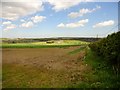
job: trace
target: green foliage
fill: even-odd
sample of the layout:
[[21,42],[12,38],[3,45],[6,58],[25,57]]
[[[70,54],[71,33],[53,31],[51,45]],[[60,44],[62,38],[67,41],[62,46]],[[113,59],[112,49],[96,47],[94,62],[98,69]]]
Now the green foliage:
[[109,63],[107,64],[112,65],[117,68],[117,72],[120,67],[120,32],[116,32],[118,33],[114,33],[112,34],[107,36],[107,38],[104,38],[96,42],[89,44],[89,47],[99,55],[105,58],[105,60]]
[[112,69],[112,67],[109,67],[107,63],[103,57],[99,56],[93,51],[89,48],[88,48],[86,57],[84,61],[85,61],[85,63],[92,67],[92,71],[87,70],[89,71],[87,72],[83,75],[85,79],[86,78],[87,78],[84,82],[84,83],[88,83],[90,89],[91,88],[119,88],[120,84],[120,75],[117,76]]

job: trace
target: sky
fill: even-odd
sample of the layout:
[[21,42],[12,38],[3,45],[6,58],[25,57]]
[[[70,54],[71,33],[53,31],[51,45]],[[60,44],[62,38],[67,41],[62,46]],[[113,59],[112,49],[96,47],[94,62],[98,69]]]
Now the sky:
[[2,1],[0,5],[3,8],[0,12],[0,19],[1,23],[0,30],[1,33],[0,37],[7,38],[40,38],[59,37],[106,37],[107,35],[118,31],[117,24],[118,26],[118,0],[114,0],[114,2],[112,2],[112,0],[108,2],[98,2],[91,0],[73,0],[75,1],[67,0],[45,0],[30,0],[17,2],[13,0],[6,0]]

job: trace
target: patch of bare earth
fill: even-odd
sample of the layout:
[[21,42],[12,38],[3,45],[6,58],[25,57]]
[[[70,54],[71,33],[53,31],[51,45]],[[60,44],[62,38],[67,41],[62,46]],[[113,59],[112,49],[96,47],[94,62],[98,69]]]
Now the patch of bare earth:
[[3,49],[3,57],[2,55],[3,63],[3,87],[66,87],[72,84],[76,84],[80,82],[83,78],[82,77],[82,73],[84,73],[89,67],[83,63],[84,55],[85,57],[85,52],[84,50],[78,53],[69,55],[68,53],[78,48],[80,48],[80,46],[78,47],[77,45],[77,47],[59,48],[40,48],[32,49],[34,48],[28,49]]

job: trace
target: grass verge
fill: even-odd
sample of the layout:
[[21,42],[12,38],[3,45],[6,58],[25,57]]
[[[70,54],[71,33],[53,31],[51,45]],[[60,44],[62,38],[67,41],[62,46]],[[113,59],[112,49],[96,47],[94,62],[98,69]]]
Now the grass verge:
[[90,50],[90,48],[87,49],[87,54],[85,59],[84,61],[86,64],[87,65],[91,67],[91,69],[84,73],[82,75],[83,78],[81,82],[80,80],[80,83],[74,86],[70,86],[72,87],[83,88],[119,88],[120,86],[120,75],[117,76],[112,69],[113,68],[108,65],[107,64],[102,57],[97,56],[94,52]]

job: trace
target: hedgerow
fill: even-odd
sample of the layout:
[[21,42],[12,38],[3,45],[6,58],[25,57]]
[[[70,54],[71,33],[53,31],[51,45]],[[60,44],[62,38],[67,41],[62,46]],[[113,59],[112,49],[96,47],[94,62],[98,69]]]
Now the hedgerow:
[[90,44],[89,45],[90,48],[100,56],[101,56],[106,59],[103,60],[107,60],[106,61],[108,64],[113,66],[117,68],[117,71],[120,71],[120,30],[119,32],[111,34],[112,35],[109,35],[105,38],[101,39],[98,41],[94,42]]

